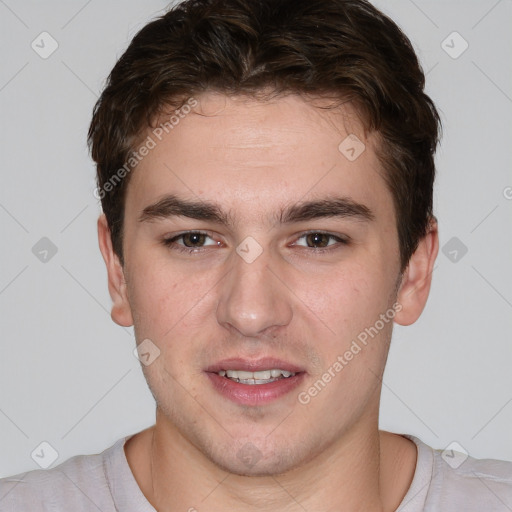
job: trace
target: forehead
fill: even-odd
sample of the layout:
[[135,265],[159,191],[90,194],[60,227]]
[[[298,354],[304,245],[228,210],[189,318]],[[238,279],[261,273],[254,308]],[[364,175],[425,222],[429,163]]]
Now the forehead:
[[[392,203],[382,176],[382,169],[375,152],[376,134],[366,136],[356,110],[348,103],[334,109],[324,109],[327,103],[306,101],[295,94],[266,101],[243,97],[229,97],[216,93],[208,93],[196,98],[197,104],[190,112],[179,117],[179,121],[167,133],[150,129],[147,134],[154,142],[154,146],[137,166],[131,177],[127,197],[127,209],[131,204],[143,208],[146,203],[171,192],[182,197],[213,200],[237,208],[249,208],[254,212],[269,207],[307,199],[320,199],[333,194],[349,197],[362,203]],[[163,116],[155,125],[161,126],[170,118]]]

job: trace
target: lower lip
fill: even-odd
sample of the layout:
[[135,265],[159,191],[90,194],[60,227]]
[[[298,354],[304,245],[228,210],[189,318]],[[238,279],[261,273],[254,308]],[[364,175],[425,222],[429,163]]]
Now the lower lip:
[[280,398],[289,393],[298,386],[303,379],[305,373],[299,373],[293,376],[265,384],[257,384],[251,385],[238,383],[226,377],[222,377],[216,373],[206,372],[215,389],[223,396],[238,404],[245,405],[260,405],[272,402]]

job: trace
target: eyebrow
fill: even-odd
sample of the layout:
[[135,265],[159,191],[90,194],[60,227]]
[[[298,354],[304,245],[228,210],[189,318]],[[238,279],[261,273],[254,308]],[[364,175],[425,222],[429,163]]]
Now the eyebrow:
[[[302,202],[283,208],[276,217],[278,222],[282,224],[287,224],[323,218],[349,218],[359,221],[369,222],[375,219],[374,213],[365,205],[344,197],[335,197],[325,199]],[[139,218],[139,222],[146,222],[178,216],[207,221],[223,225],[234,225],[233,218],[229,213],[222,210],[218,204],[207,201],[184,200],[174,195],[168,195],[154,203],[144,208]]]

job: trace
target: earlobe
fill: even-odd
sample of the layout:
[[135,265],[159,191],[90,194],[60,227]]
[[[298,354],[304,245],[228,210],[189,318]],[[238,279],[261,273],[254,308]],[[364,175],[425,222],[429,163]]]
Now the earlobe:
[[108,286],[110,295],[113,302],[111,313],[112,320],[119,325],[126,327],[133,325],[133,320],[127,294],[126,283],[124,275],[124,271],[118,256],[113,249],[110,231],[105,215],[103,213],[98,219],[98,238],[100,250],[106,265],[108,280]]
[[422,312],[425,306],[429,295],[432,278],[432,274],[439,247],[437,220],[432,219],[427,234],[420,241],[416,250],[412,256],[406,269],[403,275],[401,284],[398,293],[397,300],[401,305],[401,309],[395,316],[395,322],[401,325],[410,325],[418,319]]

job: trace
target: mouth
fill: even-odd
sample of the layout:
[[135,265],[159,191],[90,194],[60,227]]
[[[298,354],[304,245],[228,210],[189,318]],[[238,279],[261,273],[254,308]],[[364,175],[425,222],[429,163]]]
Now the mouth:
[[250,385],[259,385],[266,384],[291,377],[296,375],[296,373],[280,369],[272,369],[268,370],[265,370],[253,372],[240,370],[222,370],[216,373],[221,377],[225,377],[235,382]]
[[297,366],[280,360],[267,358],[255,361],[240,359],[233,359],[222,361],[206,369],[206,373],[215,390],[225,398],[242,405],[260,405],[274,401],[291,392],[303,379],[306,373],[304,369]]

